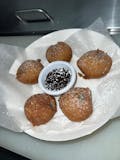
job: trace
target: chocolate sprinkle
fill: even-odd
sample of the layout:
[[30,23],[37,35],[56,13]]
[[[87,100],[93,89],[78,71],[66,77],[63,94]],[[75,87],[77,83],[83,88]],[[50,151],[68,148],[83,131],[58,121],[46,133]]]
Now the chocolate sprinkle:
[[62,68],[58,68],[60,69],[54,69],[53,71],[49,72],[46,78],[45,83],[45,87],[50,90],[56,90],[56,91],[61,89],[67,86],[67,85],[70,81],[71,77],[71,74],[69,70]]

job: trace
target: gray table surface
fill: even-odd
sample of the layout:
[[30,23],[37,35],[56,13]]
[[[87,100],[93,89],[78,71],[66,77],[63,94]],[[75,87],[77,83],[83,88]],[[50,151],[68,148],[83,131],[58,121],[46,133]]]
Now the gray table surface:
[[[116,119],[110,121],[91,135],[78,139],[66,142],[48,142],[36,139],[26,134],[22,133],[17,133],[1,128],[0,129],[0,146],[1,146],[14,152],[25,156],[31,159],[36,160],[68,160],[66,159],[73,160],[73,159],[78,160],[120,160],[120,118],[116,118]],[[15,37],[0,37],[0,43],[3,43],[25,47],[27,46],[35,40],[39,38],[41,36],[21,36],[17,37],[13,36]],[[116,42],[120,45],[120,37],[115,37]]]

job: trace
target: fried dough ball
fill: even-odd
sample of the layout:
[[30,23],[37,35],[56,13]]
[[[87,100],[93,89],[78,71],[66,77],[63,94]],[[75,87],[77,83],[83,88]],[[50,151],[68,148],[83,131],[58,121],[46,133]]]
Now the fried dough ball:
[[77,64],[79,68],[83,73],[85,78],[87,79],[94,78],[99,78],[104,76],[109,72],[112,65],[112,61],[111,57],[104,52],[104,51],[98,49],[96,50],[88,51],[88,52],[81,56],[77,62]]
[[26,102],[24,107],[24,111],[27,118],[33,125],[34,126],[38,126],[42,124],[44,124],[51,120],[52,118],[56,112],[57,111],[55,98],[54,97],[47,94],[38,94],[31,96]]
[[43,68],[43,66],[40,61],[41,60],[27,60],[21,64],[17,71],[16,78],[17,80],[25,84],[34,84],[38,82],[38,77],[40,72]]
[[47,49],[46,53],[46,57],[48,61],[48,62],[59,61],[65,61],[70,62],[70,61],[72,57],[72,50],[70,46],[64,42],[58,42],[57,44],[53,45],[52,45]]
[[81,88],[77,87],[75,88],[74,88],[65,93],[66,94],[61,95],[60,99],[59,100],[60,107],[65,116],[66,116],[69,120],[79,122],[84,120],[88,118],[92,113],[93,109],[92,105],[92,101],[91,92],[89,88]]

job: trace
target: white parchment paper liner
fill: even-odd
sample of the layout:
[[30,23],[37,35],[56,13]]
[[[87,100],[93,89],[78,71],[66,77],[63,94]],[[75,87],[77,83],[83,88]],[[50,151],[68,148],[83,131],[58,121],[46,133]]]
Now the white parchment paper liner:
[[[112,117],[120,106],[119,96],[120,92],[119,87],[120,89],[120,81],[119,83],[120,75],[120,50],[118,46],[110,39],[96,32],[85,29],[78,31],[65,40],[72,48],[74,55],[71,62],[79,73],[79,70],[76,65],[76,60],[84,53],[89,50],[95,49],[99,48],[105,51],[112,57],[113,63],[110,73],[106,76],[100,79],[85,80],[79,77],[77,81],[76,86],[83,87],[88,87],[92,90],[94,111],[91,117],[84,121],[80,123],[75,123],[70,121],[66,118],[58,107],[58,111],[55,115],[53,119],[45,125],[42,125],[38,127],[34,127],[29,123],[24,114],[24,104],[27,98],[32,95],[36,93],[42,93],[41,89],[36,85],[24,85],[18,82],[15,78],[16,71],[19,66],[24,60],[29,59],[36,59],[40,58],[45,66],[48,64],[45,57],[45,52],[47,48],[50,44],[46,42],[45,44],[39,47],[35,48],[31,48],[25,51],[22,49],[17,47],[5,45],[0,46],[1,57],[5,62],[0,61],[3,65],[0,70],[0,77],[2,77],[0,84],[0,88],[3,94],[0,95],[2,109],[0,108],[2,115],[0,121],[0,125],[9,129],[16,131],[24,131],[32,135],[37,138],[48,140],[67,140],[76,138],[90,133],[102,125]],[[12,124],[9,120],[6,121],[4,117],[7,117],[12,120]],[[2,110],[7,107],[7,112]],[[6,58],[8,54],[8,59]]]
[[29,87],[28,89],[25,85],[26,89],[24,95],[21,95],[21,93],[23,89],[23,85],[19,84],[13,76],[9,74],[9,69],[17,57],[18,61],[23,61],[25,58],[25,53],[24,49],[14,46],[0,44],[0,126],[19,132],[23,130],[22,129],[19,125],[19,121],[16,120],[18,119],[14,116],[16,111],[15,110],[11,110],[10,107],[8,112],[8,104],[9,102],[9,107],[16,106],[16,110],[19,108],[16,104],[18,102],[19,104],[19,101],[24,99],[23,97],[28,94]]

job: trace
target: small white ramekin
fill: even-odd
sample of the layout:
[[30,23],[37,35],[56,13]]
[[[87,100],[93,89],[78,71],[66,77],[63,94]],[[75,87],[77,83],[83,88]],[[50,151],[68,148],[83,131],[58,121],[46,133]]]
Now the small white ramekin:
[[[57,96],[62,94],[66,92],[71,88],[72,88],[76,80],[76,72],[74,68],[70,63],[63,61],[57,61],[53,62],[49,64],[45,67],[43,69],[40,73],[38,80],[39,87],[44,91],[42,92],[48,93],[46,94]],[[53,71],[53,69],[60,69],[58,68],[63,68],[69,70],[71,74],[71,78],[69,84],[68,82],[67,86],[61,89],[56,91],[57,90],[50,90],[45,87],[44,83],[49,72]]]

